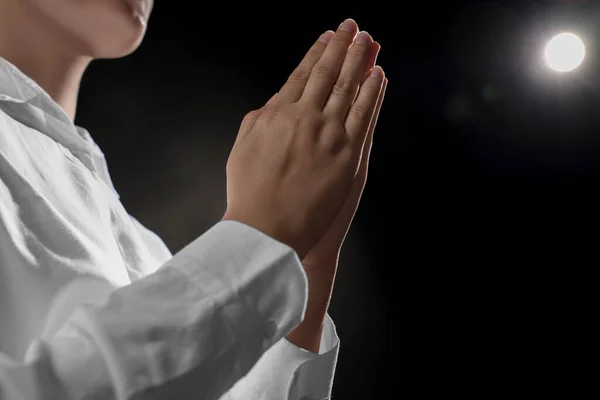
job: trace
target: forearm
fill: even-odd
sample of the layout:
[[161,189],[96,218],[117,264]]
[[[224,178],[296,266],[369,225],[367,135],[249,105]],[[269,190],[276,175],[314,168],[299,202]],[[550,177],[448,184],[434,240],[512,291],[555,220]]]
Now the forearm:
[[308,297],[307,306],[304,318],[300,324],[286,336],[286,339],[295,345],[311,352],[318,353],[324,324],[332,293],[337,265],[337,258],[332,258],[324,261],[310,260],[305,259],[302,263],[308,279]]
[[5,400],[13,399],[44,400],[63,398],[142,399],[169,398],[168,393],[178,393],[178,400],[197,398],[217,399],[250,371],[266,352],[294,327],[300,323],[306,300],[306,281],[297,257],[291,249],[242,224],[222,221],[164,263],[156,272],[123,287],[115,288],[107,282],[84,294],[74,289],[69,297],[79,305],[65,322],[62,315],[48,320],[50,326],[56,325],[57,332],[34,340],[28,350],[25,359],[12,359],[0,352],[0,399]]

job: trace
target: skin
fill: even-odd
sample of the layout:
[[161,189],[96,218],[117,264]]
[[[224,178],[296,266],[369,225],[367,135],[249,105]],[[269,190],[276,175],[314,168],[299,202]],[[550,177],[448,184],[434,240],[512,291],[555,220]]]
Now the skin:
[[[143,39],[153,5],[153,0],[139,0],[145,7],[145,13],[136,15],[127,0],[0,0],[0,55],[13,64],[42,87],[74,122],[80,83],[86,69],[94,59],[116,59],[130,54],[138,48]],[[320,106],[338,113],[348,112],[356,96],[375,64],[380,45],[369,36],[364,44],[353,44],[359,28],[352,20],[350,31],[327,31],[323,37],[330,39],[328,43],[317,41],[280,91],[263,108],[252,114],[254,118],[245,118],[241,128],[253,126],[260,115],[312,90],[313,98],[320,98]],[[357,165],[357,173],[343,202],[336,210],[335,218],[319,234],[320,239],[300,251],[300,245],[292,245],[300,256],[309,282],[308,304],[303,322],[286,337],[289,341],[309,351],[318,352],[324,322],[334,283],[340,250],[357,208],[366,183],[369,155],[373,134],[387,83],[387,78],[381,78],[381,85],[368,112],[368,120],[364,130],[368,129]],[[335,72],[335,79],[325,85],[316,79],[312,69],[324,66]],[[346,90],[348,96],[338,96],[336,103],[324,95],[319,96],[319,86]],[[305,232],[305,236],[311,236],[312,232]],[[252,223],[237,217],[242,222]],[[342,81],[350,83],[343,86]]]
[[[350,19],[346,30],[338,29],[327,43],[317,41],[277,95],[263,107],[248,114],[243,122],[227,166],[228,182],[228,208],[223,219],[237,220],[260,230],[293,248],[301,259],[309,281],[309,291],[307,309],[302,323],[286,337],[291,342],[312,352],[318,352],[325,317],[331,296],[338,263],[338,256],[357,208],[366,183],[370,151],[375,127],[388,83],[380,67],[373,67],[380,46],[365,32],[357,37],[358,25]],[[372,69],[381,72],[379,77],[366,77]],[[361,36],[366,39],[362,44],[358,40]]]
[[86,69],[93,59],[111,59],[123,57],[135,51],[142,41],[153,4],[153,0],[142,0],[146,5],[148,11],[142,20],[135,18],[130,5],[124,0],[87,0],[83,1],[61,0],[0,0],[0,55],[6,59],[39,84],[57,102],[73,122],[75,117],[78,94],[81,80]]

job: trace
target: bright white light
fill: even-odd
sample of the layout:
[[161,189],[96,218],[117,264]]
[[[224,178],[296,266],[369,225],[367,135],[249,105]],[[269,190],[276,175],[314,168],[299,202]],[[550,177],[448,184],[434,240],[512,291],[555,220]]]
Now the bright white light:
[[545,49],[545,58],[549,67],[558,72],[568,72],[573,70],[581,65],[585,57],[585,46],[583,42],[579,37],[572,33],[561,33],[550,40]]

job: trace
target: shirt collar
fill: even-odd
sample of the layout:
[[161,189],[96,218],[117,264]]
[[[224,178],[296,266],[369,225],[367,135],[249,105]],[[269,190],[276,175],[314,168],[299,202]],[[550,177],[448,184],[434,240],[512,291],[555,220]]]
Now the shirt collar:
[[81,150],[91,150],[101,154],[102,153],[86,129],[75,125],[66,113],[51,97],[48,93],[33,80],[26,75],[14,65],[4,58],[0,56],[0,101],[6,101],[18,104],[28,104],[38,108],[45,113],[49,114],[63,126],[63,131],[71,136],[68,144],[73,144],[79,141],[75,146]]
[[[11,63],[0,56],[0,107],[10,115],[24,123],[37,129],[42,133],[50,137],[71,150],[75,156],[81,160],[93,173],[99,174],[102,178],[119,197],[110,178],[106,164],[104,154],[86,129],[75,125],[64,111],[51,97],[45,90]],[[2,108],[2,102],[8,103]]]
[[19,103],[28,103],[34,105],[63,122],[69,124],[74,124],[61,107],[51,98],[47,92],[10,62],[2,57],[0,57],[0,100],[11,101]]

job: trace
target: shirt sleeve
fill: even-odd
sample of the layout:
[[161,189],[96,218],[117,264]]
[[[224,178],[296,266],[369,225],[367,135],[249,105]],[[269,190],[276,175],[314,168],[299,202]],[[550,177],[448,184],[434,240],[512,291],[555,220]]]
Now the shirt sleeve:
[[[260,359],[247,375],[238,381],[230,390],[222,396],[220,400],[293,400],[312,399],[319,400],[331,398],[331,394],[339,350],[339,338],[332,318],[327,313],[321,340],[319,353],[314,353],[301,348],[293,344],[284,338],[275,343]],[[169,251],[161,238],[132,216],[132,220],[137,230],[151,253],[156,257],[167,257]]]
[[102,305],[81,305],[52,337],[35,340],[22,363],[0,354],[0,398],[4,400],[115,399],[157,400],[170,398],[185,399],[218,399],[250,371],[266,352],[300,323],[304,316],[307,299],[307,279],[296,254],[291,248],[246,225],[232,221],[224,221],[217,224],[170,259],[154,273],[112,292]]
[[332,319],[327,315],[321,342],[319,353],[313,353],[296,346],[284,338],[271,347],[246,376],[238,381],[228,393],[220,400],[322,400],[331,398],[332,387],[339,349],[339,342]]

